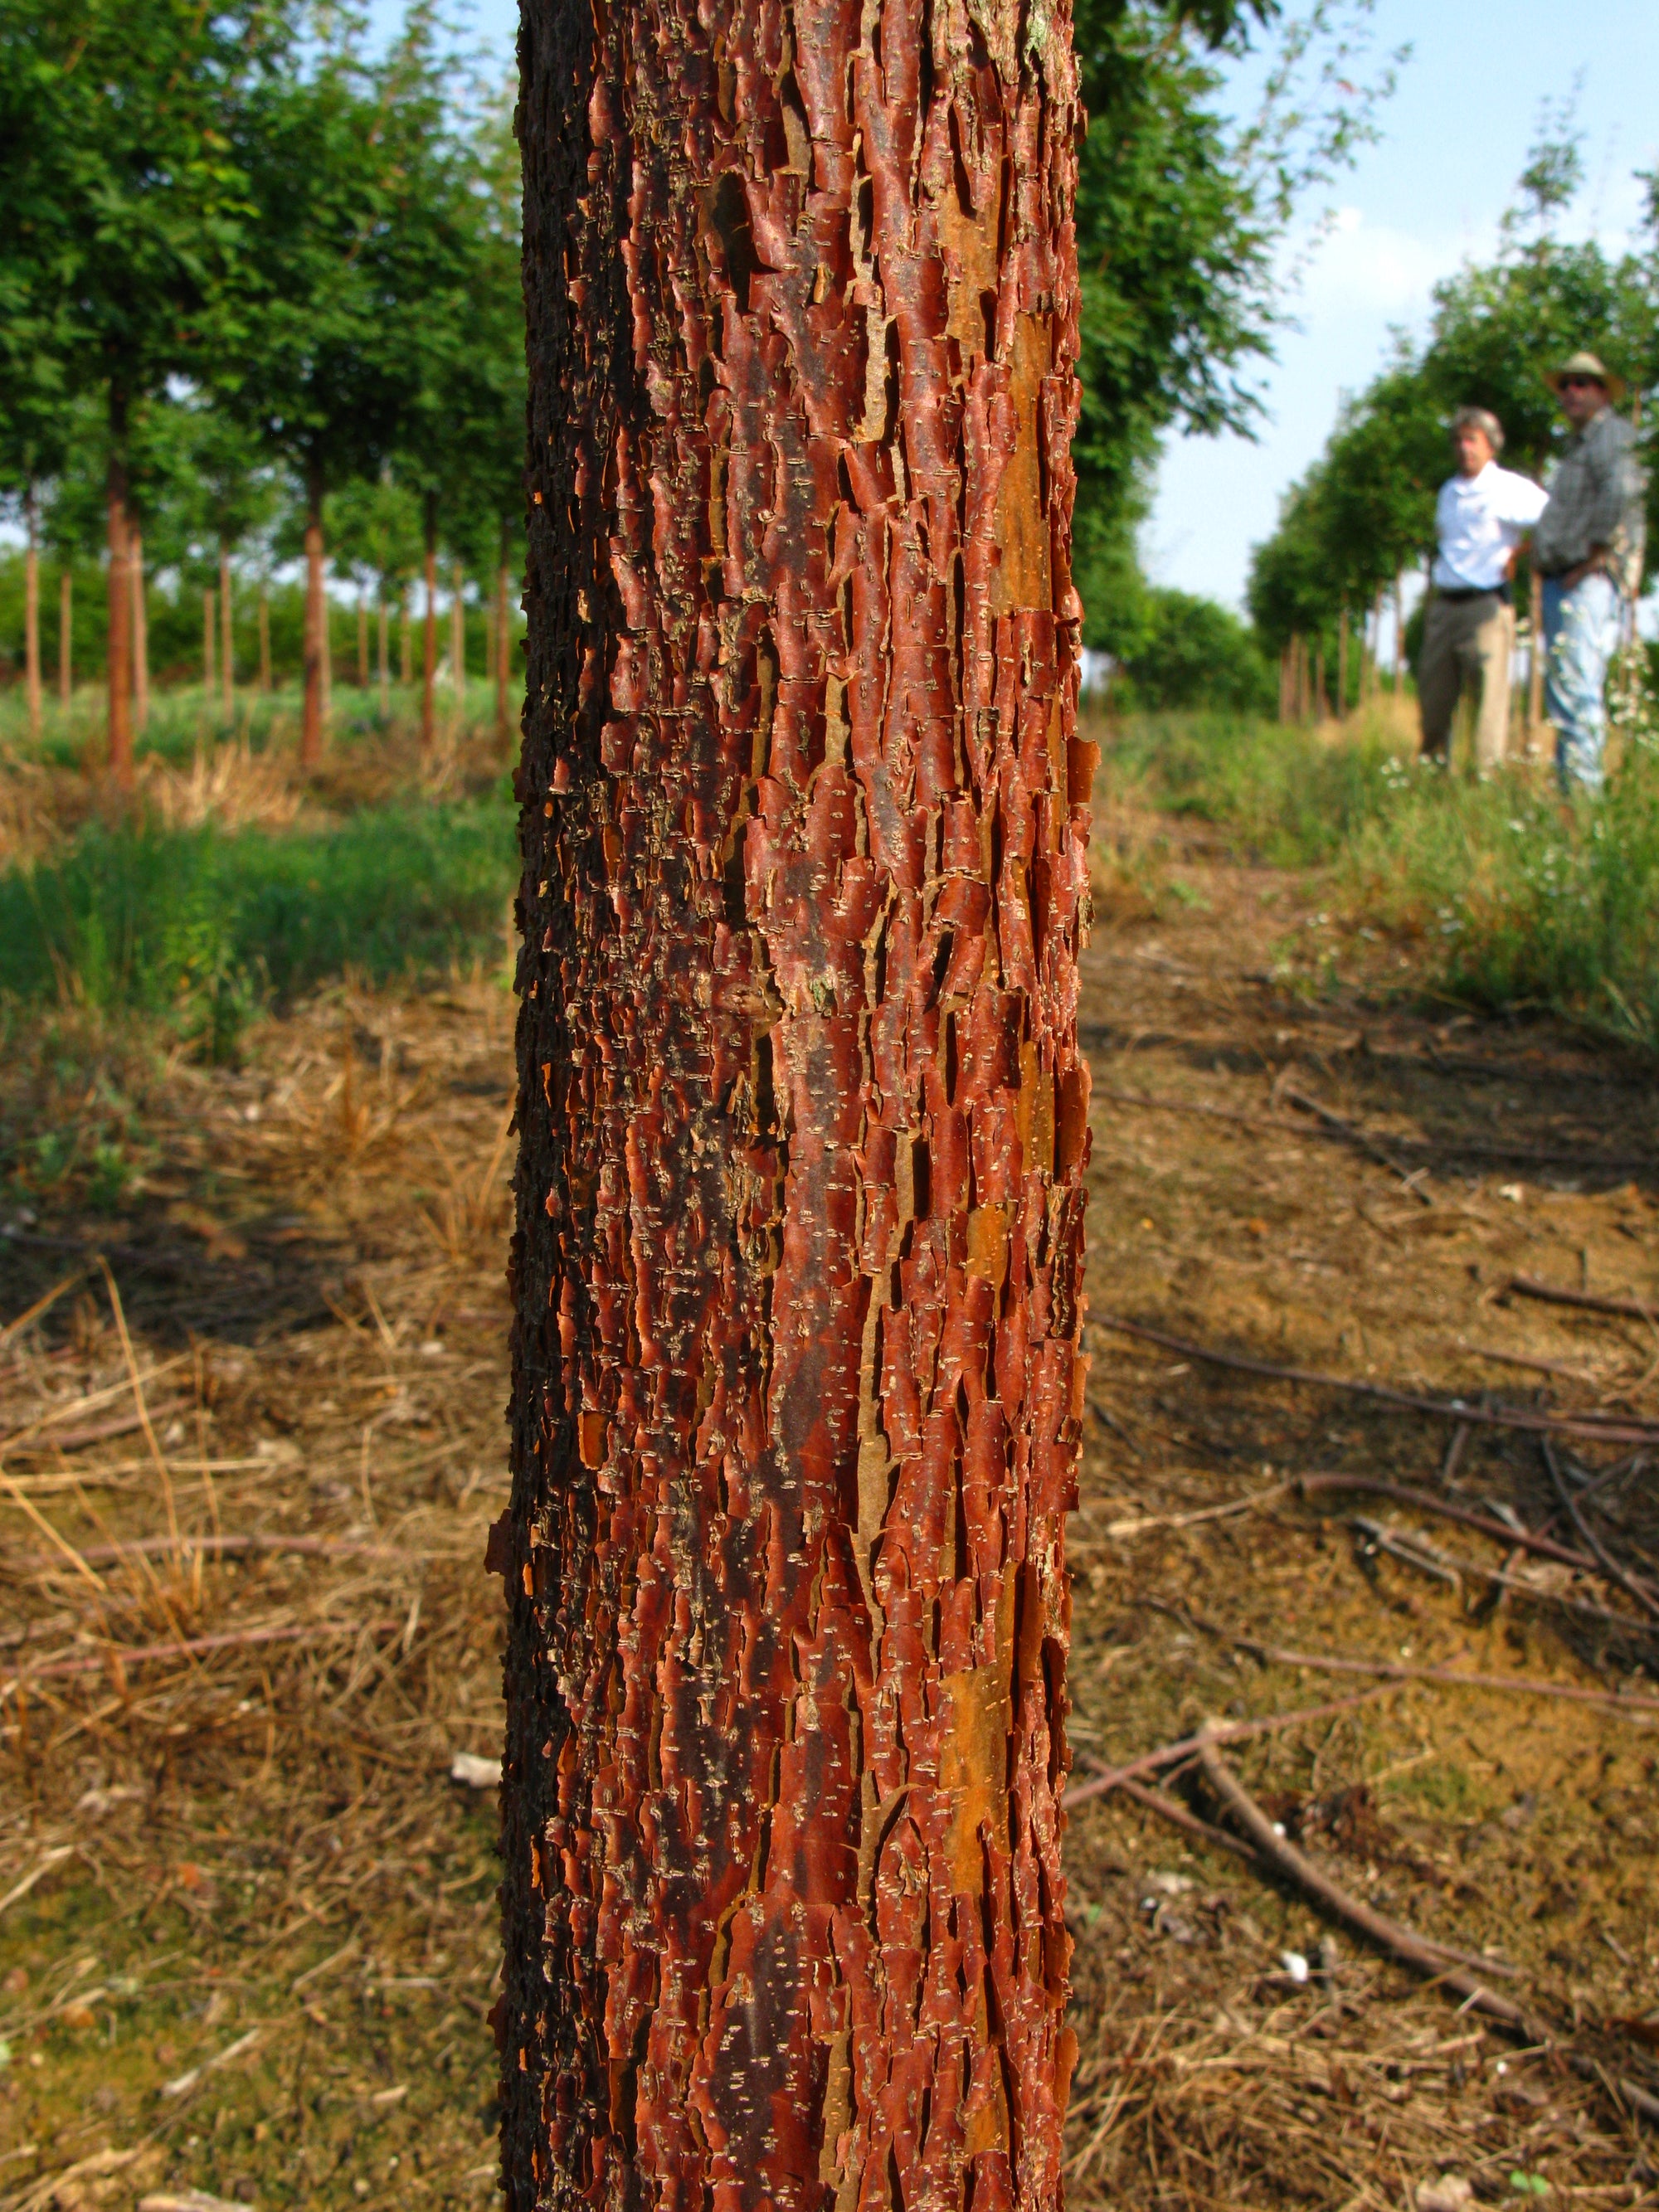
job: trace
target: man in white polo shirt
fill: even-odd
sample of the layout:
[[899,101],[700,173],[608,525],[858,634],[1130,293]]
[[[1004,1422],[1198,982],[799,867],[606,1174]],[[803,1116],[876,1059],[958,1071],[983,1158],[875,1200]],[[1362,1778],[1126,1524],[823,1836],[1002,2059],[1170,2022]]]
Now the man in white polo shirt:
[[1437,501],[1437,556],[1418,674],[1423,757],[1443,763],[1449,760],[1452,721],[1460,696],[1467,688],[1476,698],[1475,756],[1478,772],[1485,777],[1502,763],[1506,744],[1514,622],[1510,582],[1517,549],[1547,504],[1547,494],[1530,479],[1497,465],[1504,435],[1497,418],[1485,409],[1464,407],[1452,418],[1451,438],[1459,472],[1443,485]]

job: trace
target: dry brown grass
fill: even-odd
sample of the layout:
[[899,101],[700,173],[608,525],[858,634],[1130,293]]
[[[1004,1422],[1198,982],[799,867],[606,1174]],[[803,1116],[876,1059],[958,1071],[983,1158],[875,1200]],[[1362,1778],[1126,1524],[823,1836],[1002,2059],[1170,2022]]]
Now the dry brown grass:
[[[452,2204],[488,2188],[494,2056],[483,2021],[495,1976],[494,1799],[449,1782],[453,1753],[493,1753],[499,1740],[498,1589],[481,1574],[483,1531],[504,1490],[507,1003],[483,988],[443,1001],[337,996],[259,1034],[241,1073],[119,1066],[151,1141],[150,1165],[113,1219],[64,1209],[3,1250],[10,1329],[0,1347],[0,1492],[8,1626],[0,1645],[7,1808],[1,1828],[0,1956],[0,2191],[7,2205],[132,2202],[164,2182],[268,2204],[358,2204],[367,2192]],[[107,1249],[114,1277],[44,1240]],[[215,1551],[224,1539],[258,1539],[258,1552]]]

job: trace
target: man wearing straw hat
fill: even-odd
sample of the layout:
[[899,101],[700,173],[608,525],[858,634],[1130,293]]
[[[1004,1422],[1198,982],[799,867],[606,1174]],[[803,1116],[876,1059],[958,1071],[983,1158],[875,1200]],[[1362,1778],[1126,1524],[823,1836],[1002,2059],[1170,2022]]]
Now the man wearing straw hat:
[[1608,664],[1619,644],[1622,615],[1639,588],[1644,535],[1644,477],[1635,453],[1635,433],[1613,406],[1624,395],[1624,382],[1590,352],[1581,350],[1545,377],[1559,400],[1572,432],[1550,484],[1550,498],[1534,532],[1534,557],[1543,579],[1542,599],[1547,662],[1546,709],[1557,732],[1556,769],[1564,793],[1596,791],[1601,787],[1606,726],[1605,687]]

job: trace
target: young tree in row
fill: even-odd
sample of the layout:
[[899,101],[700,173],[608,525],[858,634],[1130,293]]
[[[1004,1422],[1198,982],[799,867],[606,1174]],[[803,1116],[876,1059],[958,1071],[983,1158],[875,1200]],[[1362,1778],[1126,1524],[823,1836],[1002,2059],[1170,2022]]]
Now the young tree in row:
[[1059,2207],[1061,2123],[1072,2063],[1061,1840],[1067,1590],[1062,1549],[1084,1408],[1080,1245],[1090,1086],[1075,1029],[1093,750],[1074,739],[1082,617],[1069,562],[1079,304],[1072,215],[1081,119],[1066,7],[927,19],[893,0],[659,11],[535,0],[521,33],[530,377],[528,614],[513,1503],[490,1547],[507,1588],[502,2130],[507,2204]]
[[50,304],[64,384],[98,392],[103,412],[108,550],[108,741],[111,771],[123,783],[132,779],[128,440],[134,410],[178,377],[194,374],[225,332],[249,218],[245,179],[231,151],[234,117],[289,51],[289,24],[269,0],[222,0],[210,9],[173,0],[0,0],[0,294],[9,289],[4,269],[23,265]]
[[291,468],[303,489],[307,599],[306,666],[301,759],[309,768],[320,759],[327,626],[323,522],[328,489],[374,472],[409,434],[434,343],[430,324],[462,312],[466,229],[464,150],[448,127],[443,101],[443,62],[429,9],[416,8],[388,55],[371,62],[350,27],[271,86],[238,118],[239,144],[261,250],[240,348],[220,362],[220,399],[258,432],[270,454]]
[[389,712],[390,671],[389,614],[392,604],[403,605],[422,555],[421,520],[417,503],[388,465],[373,479],[355,479],[331,495],[325,518],[330,542],[336,549],[337,562],[362,590],[373,591],[377,605],[378,629],[376,665],[382,714]]

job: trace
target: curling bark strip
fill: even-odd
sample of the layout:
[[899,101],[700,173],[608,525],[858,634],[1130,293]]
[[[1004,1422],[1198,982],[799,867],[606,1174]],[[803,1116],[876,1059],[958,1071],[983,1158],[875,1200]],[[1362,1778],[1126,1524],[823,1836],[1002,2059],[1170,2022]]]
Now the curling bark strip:
[[1060,1850],[1067,1595],[1061,1551],[1085,1404],[1079,1326],[1088,1076],[1075,1036],[1093,748],[1075,741],[1080,612],[1069,568],[1078,296],[1072,216],[1079,111],[1066,8],[977,0],[528,1],[521,40],[530,368],[529,542],[513,1498],[489,1550],[507,1585],[502,2142],[508,2206],[1045,2209],[1060,2203],[1060,2130],[1073,2058]]

